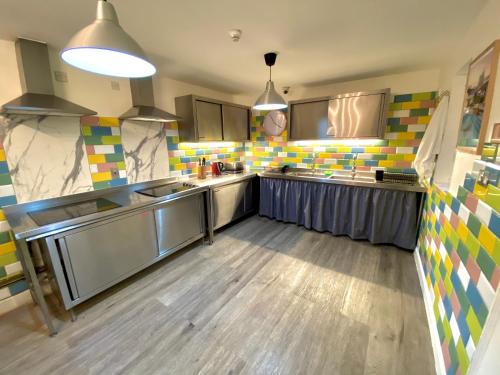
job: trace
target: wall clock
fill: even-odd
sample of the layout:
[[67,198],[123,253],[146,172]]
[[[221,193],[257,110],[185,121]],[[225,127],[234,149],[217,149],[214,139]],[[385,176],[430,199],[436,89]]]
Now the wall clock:
[[278,136],[282,134],[286,127],[287,121],[285,113],[281,111],[277,110],[273,110],[266,114],[263,123],[263,127],[266,134],[272,136]]

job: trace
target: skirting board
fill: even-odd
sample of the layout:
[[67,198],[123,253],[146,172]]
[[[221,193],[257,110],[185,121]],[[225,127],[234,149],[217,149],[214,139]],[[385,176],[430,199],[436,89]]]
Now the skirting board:
[[438,333],[437,329],[437,325],[433,311],[432,303],[426,284],[424,272],[423,267],[420,260],[418,248],[414,252],[414,257],[423,297],[429,328],[434,356],[436,372],[437,375],[445,375],[446,371]]

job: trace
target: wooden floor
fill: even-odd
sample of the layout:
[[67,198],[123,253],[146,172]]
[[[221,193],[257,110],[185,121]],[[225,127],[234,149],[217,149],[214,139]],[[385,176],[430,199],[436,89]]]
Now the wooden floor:
[[158,264],[77,308],[78,320],[72,323],[66,318],[57,337],[49,338],[32,305],[19,308],[0,317],[0,373],[11,374],[321,374],[434,374],[434,363],[423,301],[412,254],[390,246],[374,246],[367,243],[305,230],[292,224],[285,224],[258,217],[253,217],[217,233],[214,246],[198,244]]

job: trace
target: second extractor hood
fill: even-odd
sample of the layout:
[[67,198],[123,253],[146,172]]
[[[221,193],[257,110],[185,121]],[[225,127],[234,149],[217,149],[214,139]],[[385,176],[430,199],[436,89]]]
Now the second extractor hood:
[[54,90],[53,86],[47,46],[45,43],[19,38],[16,42],[16,54],[19,70],[23,95],[3,105],[1,113],[14,114],[48,115],[63,116],[78,116],[95,115],[96,112],[84,107],[78,105],[54,95]]
[[125,120],[145,121],[168,122],[177,121],[181,119],[179,116],[177,116],[155,107],[153,89],[152,77],[147,77],[145,78],[131,78],[130,83],[133,107],[119,117],[120,119]]

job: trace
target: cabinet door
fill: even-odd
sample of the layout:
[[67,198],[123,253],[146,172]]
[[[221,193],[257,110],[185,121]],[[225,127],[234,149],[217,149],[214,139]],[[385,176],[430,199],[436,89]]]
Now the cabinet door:
[[221,105],[219,104],[212,103],[196,100],[195,104],[196,106],[196,119],[199,141],[222,141],[222,122]]
[[112,285],[127,275],[153,261],[158,255],[154,219],[152,211],[147,211],[142,213],[132,215],[91,226],[64,236],[58,241],[63,241],[70,260],[70,265],[66,264],[66,267],[71,267],[74,276],[78,297],[84,298],[92,295]]
[[225,225],[243,216],[245,212],[245,193],[247,182],[242,182],[221,187],[214,190],[213,197],[214,228],[216,229]]
[[248,109],[234,106],[226,105],[222,105],[223,129],[223,136],[224,140],[229,141],[243,141],[249,139],[249,113]]
[[176,250],[183,244],[204,233],[204,223],[203,196],[199,193],[198,195],[190,196],[170,202],[158,209],[155,209],[155,217],[160,256]]
[[313,102],[292,104],[291,106],[290,123],[290,139],[299,140],[306,140],[321,139],[326,137],[328,126],[328,100],[322,100]]

